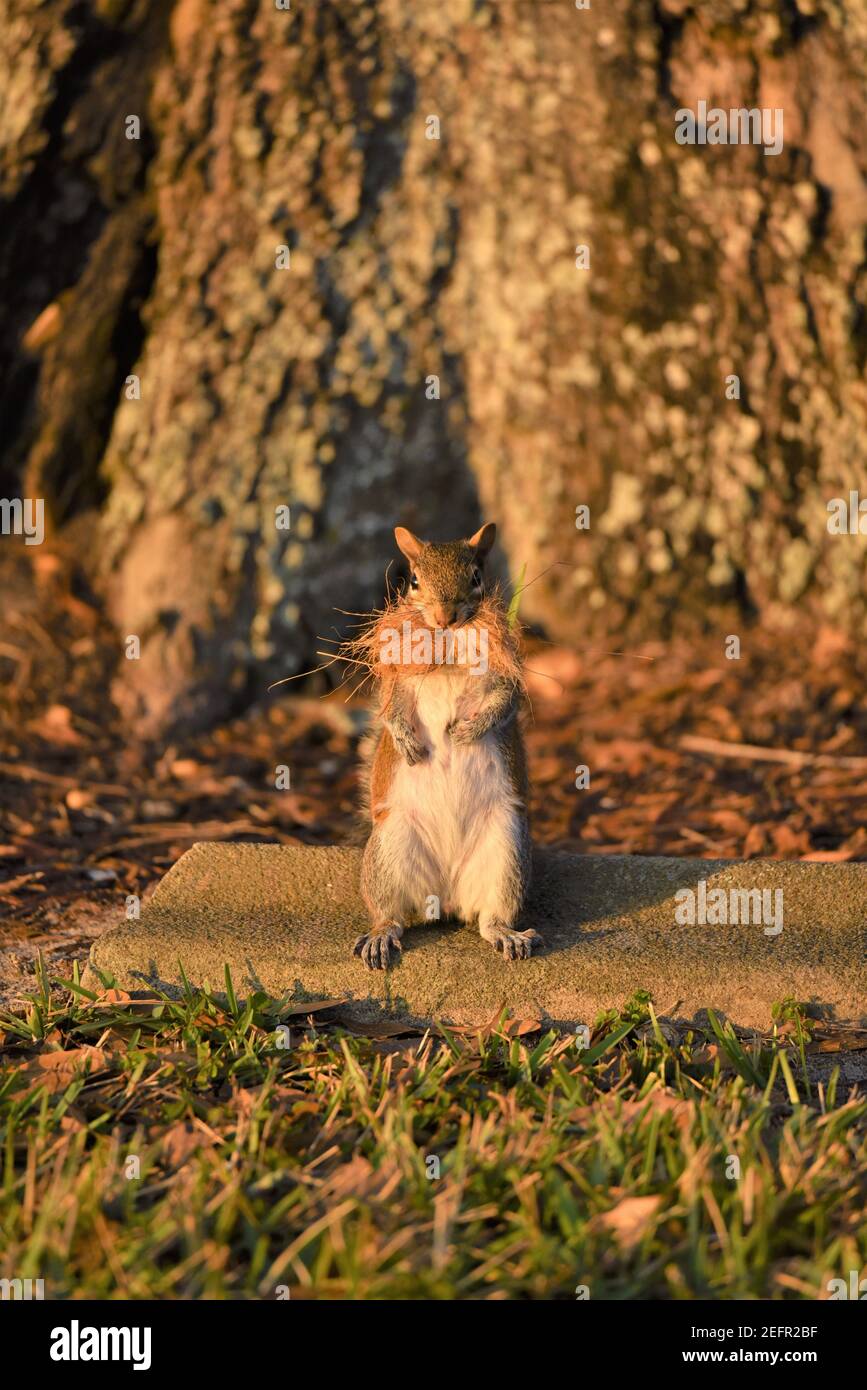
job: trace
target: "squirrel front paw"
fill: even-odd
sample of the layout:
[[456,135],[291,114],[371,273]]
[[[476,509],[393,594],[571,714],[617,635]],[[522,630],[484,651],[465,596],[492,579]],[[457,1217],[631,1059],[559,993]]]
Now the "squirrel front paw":
[[400,939],[402,928],[396,923],[373,929],[368,933],[360,935],[356,940],[353,947],[353,956],[360,956],[369,969],[387,969],[392,962],[392,950],[399,956],[402,950]]
[[428,750],[414,735],[410,735],[401,748],[404,757],[409,766],[413,766],[422,761],[428,756]]
[[412,729],[408,726],[391,726],[392,737],[396,746],[408,765],[413,766],[423,760],[428,755],[428,750],[419,740]]
[[448,725],[446,731],[454,743],[461,745],[466,745],[478,740],[486,730],[474,720],[468,719],[460,719],[452,722]]

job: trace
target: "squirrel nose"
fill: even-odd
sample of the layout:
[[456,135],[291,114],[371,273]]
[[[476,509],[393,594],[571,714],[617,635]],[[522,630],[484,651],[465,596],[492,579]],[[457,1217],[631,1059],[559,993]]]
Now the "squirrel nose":
[[435,613],[437,625],[443,628],[450,626],[454,621],[457,614],[456,605],[438,604]]

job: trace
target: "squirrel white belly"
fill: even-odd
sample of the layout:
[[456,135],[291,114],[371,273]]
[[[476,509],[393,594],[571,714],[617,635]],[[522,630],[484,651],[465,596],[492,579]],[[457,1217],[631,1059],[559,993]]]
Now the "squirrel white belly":
[[474,680],[437,672],[420,681],[416,709],[421,741],[429,745],[429,756],[411,768],[405,761],[397,765],[388,798],[389,815],[383,826],[383,839],[393,838],[395,855],[411,854],[414,862],[405,879],[405,914],[424,917],[433,896],[443,916],[454,915],[464,920],[497,914],[499,884],[511,870],[524,812],[511,784],[494,731],[469,744],[454,744],[447,732],[469,694],[464,683]]
[[[483,594],[482,564],[495,536],[495,528],[487,525],[469,541],[427,546],[399,527],[396,532],[399,545],[413,566],[408,597],[384,611],[370,636],[374,643],[410,624],[413,651],[377,668],[382,690],[382,724],[370,771],[370,811],[373,825],[363,858],[362,891],[372,919],[371,929],[357,940],[353,950],[372,968],[386,968],[399,948],[403,929],[413,922],[451,916],[478,923],[480,934],[511,959],[526,958],[541,941],[537,933],[515,928],[529,883],[531,854],[527,807],[526,761],[518,719],[522,688],[517,645],[510,632],[503,605]],[[451,659],[430,660],[432,636],[452,633]]]

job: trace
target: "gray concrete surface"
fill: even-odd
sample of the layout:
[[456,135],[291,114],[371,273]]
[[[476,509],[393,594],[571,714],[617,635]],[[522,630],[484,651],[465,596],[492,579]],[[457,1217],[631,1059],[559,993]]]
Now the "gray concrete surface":
[[[589,1023],[600,1009],[620,1004],[638,988],[650,989],[660,1012],[691,1018],[701,1008],[714,1007],[744,1026],[767,1027],[773,1003],[788,995],[821,1006],[831,1018],[867,1022],[867,864],[707,861],[617,855],[595,856],[545,850],[536,852],[535,883],[522,926],[533,926],[544,936],[545,950],[529,961],[506,962],[471,927],[454,924],[420,925],[406,931],[402,961],[387,973],[369,972],[350,950],[367,921],[358,893],[359,849],[201,843],[187,851],[161,882],[137,921],[124,921],[94,942],[90,962],[130,991],[178,988],[181,961],[192,984],[222,988],[227,962],[238,995],[258,987],[275,996],[342,998],[357,1016],[368,1019],[385,1012],[418,1021],[482,1022],[503,1002],[519,1014],[535,1012],[557,1024]],[[764,925],[677,925],[675,893],[684,887],[697,891],[700,879],[710,888],[783,890],[783,931],[767,936]]]

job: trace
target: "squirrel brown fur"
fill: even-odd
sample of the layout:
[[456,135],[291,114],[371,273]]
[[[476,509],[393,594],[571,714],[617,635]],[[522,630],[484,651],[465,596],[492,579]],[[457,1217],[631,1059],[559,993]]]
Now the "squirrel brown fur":
[[520,718],[525,699],[518,641],[502,599],[485,584],[485,563],[497,534],[494,524],[486,524],[468,540],[427,544],[402,527],[395,528],[396,542],[411,567],[406,593],[386,607],[353,645],[357,659],[369,668],[379,687],[379,727],[368,769],[368,809],[371,825],[362,861],[362,893],[371,918],[370,930],[358,938],[353,949],[370,968],[386,969],[400,951],[403,930],[412,923],[450,917],[477,922],[481,936],[511,960],[527,958],[542,940],[536,931],[519,931],[517,923],[530,881],[531,859],[526,758]]

